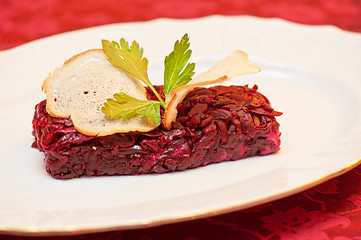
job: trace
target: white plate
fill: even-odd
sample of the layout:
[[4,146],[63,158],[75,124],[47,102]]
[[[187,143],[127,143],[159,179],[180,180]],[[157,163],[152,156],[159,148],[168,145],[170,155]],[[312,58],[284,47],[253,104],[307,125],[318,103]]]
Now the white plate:
[[[40,40],[0,53],[0,131],[2,136],[0,142],[0,228],[3,232],[22,234],[67,234],[127,228],[136,228],[192,219],[241,209],[283,197],[310,187],[346,171],[358,163],[361,157],[361,38],[359,34],[345,32],[329,26],[313,27],[295,24],[276,19],[262,19],[250,17],[226,17],[215,16],[196,20],[172,20],[164,19],[141,23],[115,24],[62,34]],[[82,50],[101,47],[100,39],[119,40],[121,36],[129,40],[135,39],[146,49],[144,54],[149,60],[150,77],[155,82],[161,83],[164,56],[170,52],[174,44],[185,32],[189,33],[193,55],[192,60],[197,62],[197,72],[201,72],[233,50],[240,49],[248,53],[252,62],[262,68],[261,74],[236,79],[229,84],[258,84],[260,92],[264,93],[271,101],[276,110],[284,112],[278,119],[281,125],[282,137],[282,150],[277,154],[218,164],[177,173],[158,175],[80,178],[66,181],[56,180],[47,175],[43,166],[43,155],[31,147],[31,121],[35,104],[45,97],[40,90],[43,79],[66,59]]]

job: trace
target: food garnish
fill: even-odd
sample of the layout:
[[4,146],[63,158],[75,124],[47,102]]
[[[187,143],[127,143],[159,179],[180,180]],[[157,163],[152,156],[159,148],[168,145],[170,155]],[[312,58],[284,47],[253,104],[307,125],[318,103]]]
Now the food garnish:
[[160,106],[161,102],[152,100],[140,100],[130,96],[125,93],[122,92],[114,94],[115,100],[111,99],[107,99],[107,101],[102,109],[102,110],[107,116],[111,116],[113,118],[121,118],[126,119],[130,118],[135,115],[141,115],[152,118],[154,123],[156,126],[160,125],[161,120],[160,115]]
[[[143,55],[143,50],[135,40],[131,45],[123,38],[119,42],[102,40],[102,45],[105,53],[112,64],[126,71],[146,84],[154,93],[157,97],[159,101],[147,100],[139,100],[130,96],[125,93],[118,93],[114,94],[114,99],[108,99],[102,108],[105,115],[112,118],[128,119],[136,115],[142,115],[152,118],[155,125],[160,126],[160,106],[165,107],[165,103],[153,86],[149,80],[147,71],[148,65],[148,60]],[[185,34],[181,39],[174,44],[174,50],[165,58],[164,65],[164,94],[166,99],[171,91],[186,84],[191,81],[193,74],[194,76],[195,63],[188,63],[192,52],[189,48],[190,44],[188,34]]]
[[[131,45],[123,37],[119,43],[102,40],[103,49],[91,49],[80,53],[67,60],[62,67],[56,69],[43,83],[43,90],[47,96],[46,110],[52,117],[65,118],[70,118],[76,130],[88,136],[105,136],[117,133],[125,133],[134,131],[143,132],[149,132],[161,125],[161,106],[164,110],[163,125],[167,130],[172,129],[172,124],[177,118],[177,106],[191,90],[196,87],[223,82],[240,75],[260,72],[259,68],[249,63],[247,55],[241,51],[235,51],[206,71],[193,78],[195,63],[189,63],[192,51],[189,49],[190,45],[188,35],[186,34],[175,43],[173,51],[164,60],[164,100],[160,95],[150,81],[148,75],[148,61],[143,55],[143,50],[135,40]],[[156,97],[149,101],[144,83],[153,92]]]

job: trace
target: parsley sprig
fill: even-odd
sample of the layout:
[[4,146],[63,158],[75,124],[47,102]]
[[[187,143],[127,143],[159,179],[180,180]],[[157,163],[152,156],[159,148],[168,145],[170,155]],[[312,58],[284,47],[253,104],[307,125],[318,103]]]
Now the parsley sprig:
[[173,90],[178,87],[185,85],[190,81],[192,76],[194,75],[195,63],[187,63],[190,58],[192,51],[188,49],[190,45],[188,36],[185,34],[180,41],[176,41],[174,45],[174,51],[169,54],[165,59],[164,63],[165,67],[164,74],[164,94],[167,95]]
[[134,40],[129,48],[129,43],[123,38],[120,39],[120,44],[114,41],[110,42],[106,40],[102,40],[102,44],[104,52],[108,56],[108,60],[114,65],[126,71],[143,82],[149,87],[150,87],[157,97],[163,107],[166,106],[164,102],[149,80],[147,71],[148,65],[148,61],[146,58],[142,58],[143,52],[143,48],[140,48],[139,44]]
[[[152,118],[155,125],[160,125],[160,106],[165,107],[165,103],[149,80],[147,71],[148,67],[148,60],[143,55],[143,50],[135,40],[131,45],[122,37],[119,43],[112,41],[102,40],[102,44],[104,52],[107,56],[109,61],[114,65],[126,71],[146,84],[154,93],[159,101],[149,100],[140,100],[132,97],[123,92],[114,94],[114,99],[108,99],[102,108],[105,115],[112,118],[128,119],[137,115],[141,115]],[[195,63],[188,63],[192,52],[189,48],[190,44],[188,34],[185,34],[181,39],[176,41],[174,45],[174,50],[165,58],[164,65],[164,94],[166,99],[171,91],[181,86],[185,85],[191,80],[194,73]]]
[[161,120],[160,115],[160,107],[161,103],[159,101],[147,100],[140,100],[132,97],[122,92],[114,94],[115,101],[114,99],[108,99],[104,106],[102,110],[107,116],[111,116],[113,118],[118,118],[127,119],[135,115],[141,115],[152,118],[155,125],[159,125]]

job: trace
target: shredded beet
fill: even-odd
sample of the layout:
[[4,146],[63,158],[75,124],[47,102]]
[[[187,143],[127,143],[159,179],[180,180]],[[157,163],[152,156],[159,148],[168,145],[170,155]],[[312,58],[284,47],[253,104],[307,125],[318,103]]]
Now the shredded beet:
[[[130,175],[156,173],[164,173],[194,168],[224,161],[236,160],[252,156],[261,156],[277,152],[280,147],[280,139],[279,124],[274,117],[283,114],[273,110],[268,99],[257,91],[257,86],[250,88],[246,86],[218,86],[210,88],[197,88],[188,94],[182,103],[178,105],[178,115],[172,130],[166,130],[160,125],[156,130],[147,133],[131,132],[100,137],[84,135],[75,130],[70,119],[53,118],[46,111],[46,101],[41,101],[35,108],[33,123],[34,147],[45,153],[45,165],[47,172],[57,179],[67,179],[79,177],[83,175],[93,176],[106,175]],[[156,98],[148,88],[149,99]],[[162,86],[156,86],[157,90],[162,91]]]

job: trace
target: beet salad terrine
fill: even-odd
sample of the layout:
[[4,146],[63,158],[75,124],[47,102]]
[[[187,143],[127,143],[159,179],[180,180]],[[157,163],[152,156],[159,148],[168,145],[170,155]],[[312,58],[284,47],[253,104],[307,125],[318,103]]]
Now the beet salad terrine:
[[[218,86],[209,88],[194,88],[177,107],[178,113],[176,122],[172,123],[172,130],[167,130],[161,125],[153,131],[143,133],[137,132],[119,133],[101,137],[97,136],[86,136],[75,129],[70,119],[51,117],[46,110],[46,101],[43,101],[36,106],[33,122],[34,147],[45,153],[45,165],[47,172],[56,179],[68,179],[82,176],[119,175],[130,175],[171,172],[194,168],[220,162],[240,159],[253,156],[261,156],[277,152],[280,148],[280,139],[279,124],[274,117],[282,115],[272,108],[268,99],[257,91],[257,86],[250,88],[246,86]],[[152,92],[147,89],[150,100],[155,98]],[[162,91],[162,86],[156,89]]]

